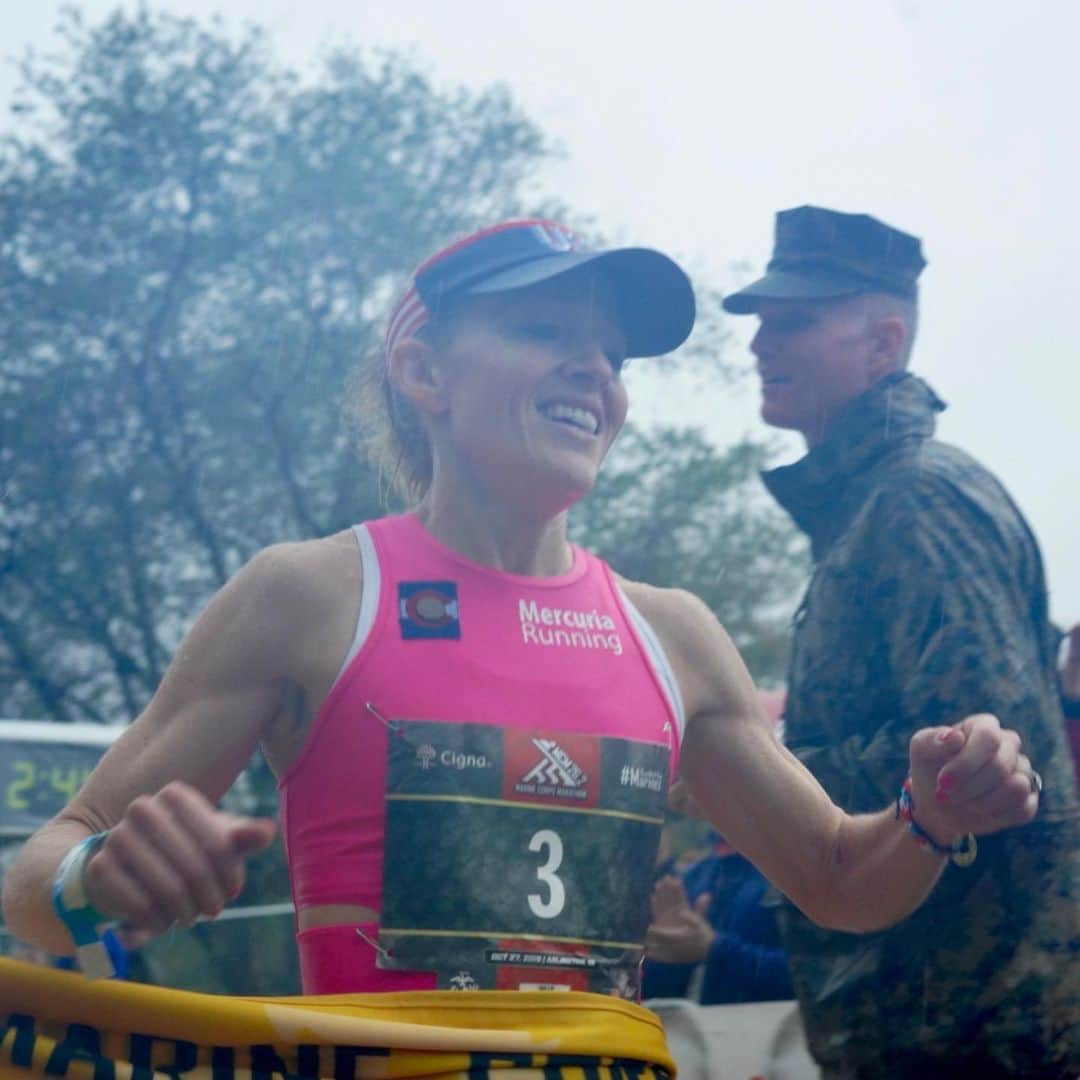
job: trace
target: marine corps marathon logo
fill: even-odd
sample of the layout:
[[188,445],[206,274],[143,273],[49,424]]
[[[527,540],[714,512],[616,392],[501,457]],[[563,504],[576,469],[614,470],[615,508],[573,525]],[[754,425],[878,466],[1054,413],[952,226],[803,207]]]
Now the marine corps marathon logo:
[[532,742],[541,755],[540,760],[523,777],[521,783],[527,785],[545,785],[574,789],[582,789],[588,779],[587,775],[566,751],[552,738],[533,738]]
[[510,730],[505,733],[503,791],[505,798],[564,803],[568,802],[588,806],[595,805],[598,794],[599,747],[596,738],[567,732],[551,734]]

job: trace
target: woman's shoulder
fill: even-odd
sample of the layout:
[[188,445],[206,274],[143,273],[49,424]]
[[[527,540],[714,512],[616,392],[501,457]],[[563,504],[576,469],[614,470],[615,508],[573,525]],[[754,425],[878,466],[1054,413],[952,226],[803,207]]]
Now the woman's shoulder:
[[360,581],[361,565],[356,541],[350,529],[321,538],[278,543],[265,548],[255,554],[237,576],[249,593],[266,601],[286,601],[312,603],[325,601],[334,588],[338,588],[352,580]]
[[323,649],[323,630],[332,635],[333,641],[349,631],[362,595],[362,566],[356,542],[350,529],[322,538],[274,544],[257,552],[232,578],[211,607],[217,609],[216,625],[224,623],[239,635],[261,642],[273,655],[299,662],[308,651],[307,642],[317,643]]
[[752,692],[752,684],[734,644],[716,616],[701,598],[686,590],[659,587],[617,578],[626,596],[649,622],[671,662],[682,692],[688,718],[692,717],[700,710],[743,708],[747,692]]
[[629,580],[616,575],[616,581],[629,600],[649,622],[665,643],[677,644],[685,639],[690,642],[704,632],[712,634],[722,631],[719,622],[704,602],[694,594],[684,589],[654,586],[646,583]]

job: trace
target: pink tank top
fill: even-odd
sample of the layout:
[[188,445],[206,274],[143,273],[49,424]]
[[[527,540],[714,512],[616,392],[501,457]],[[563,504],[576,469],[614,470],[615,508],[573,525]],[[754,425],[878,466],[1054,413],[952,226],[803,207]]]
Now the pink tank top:
[[[673,776],[683,724],[681,703],[671,670],[648,623],[627,600],[604,562],[575,546],[572,570],[554,578],[526,578],[475,564],[433,539],[413,513],[374,521],[355,528],[365,579],[356,637],[337,680],[317,716],[303,752],[280,782],[283,829],[295,907],[348,903],[382,910],[388,728],[384,718],[396,717],[625,738],[670,747]],[[297,933],[305,993],[427,989],[435,986],[431,974],[377,969],[373,941],[378,927],[331,927]]]

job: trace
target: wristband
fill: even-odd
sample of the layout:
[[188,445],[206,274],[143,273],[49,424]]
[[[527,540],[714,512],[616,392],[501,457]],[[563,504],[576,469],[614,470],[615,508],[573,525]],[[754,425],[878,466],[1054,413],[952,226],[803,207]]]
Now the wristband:
[[74,942],[78,965],[88,978],[101,978],[114,976],[115,969],[97,929],[99,925],[114,921],[96,909],[87,896],[83,878],[86,864],[104,842],[109,833],[103,832],[88,837],[76,844],[67,854],[58,868],[52,891],[53,906],[58,916],[68,930]]
[[914,820],[915,803],[912,794],[912,781],[910,775],[905,781],[896,802],[896,818],[905,822],[909,831],[916,842],[920,846],[928,848],[937,855],[951,859],[958,866],[969,866],[974,862],[977,854],[977,844],[973,833],[967,833],[957,845],[941,845]]

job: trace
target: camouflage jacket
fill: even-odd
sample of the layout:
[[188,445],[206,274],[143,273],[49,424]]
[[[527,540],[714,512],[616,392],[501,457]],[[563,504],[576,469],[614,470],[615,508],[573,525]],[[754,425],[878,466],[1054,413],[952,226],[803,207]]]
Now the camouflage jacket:
[[811,540],[815,570],[795,619],[785,739],[838,805],[851,812],[879,810],[894,800],[908,770],[908,740],[922,726],[954,722],[971,712],[990,711],[1019,732],[1046,785],[1039,814],[1031,826],[980,839],[978,859],[968,868],[949,865],[934,892],[915,914],[889,931],[859,936],[820,929],[783,901],[781,926],[812,1049],[830,1076],[936,1075],[934,1066],[964,1058],[983,1076],[1080,1076],[1080,845],[1080,821],[1056,682],[1054,643],[1040,553],[1031,531],[999,481],[964,452],[934,440],[935,414],[945,407],[923,380],[906,373],[884,380],[852,404],[826,440],[795,464],[765,473],[766,486]]

